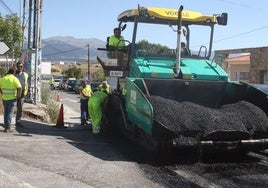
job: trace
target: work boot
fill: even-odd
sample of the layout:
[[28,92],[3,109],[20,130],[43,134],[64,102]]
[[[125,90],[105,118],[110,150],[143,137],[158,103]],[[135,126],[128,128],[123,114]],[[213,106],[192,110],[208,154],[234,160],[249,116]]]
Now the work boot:
[[92,126],[92,133],[95,134],[99,134],[100,130],[100,126]]
[[15,132],[9,127],[8,127],[4,129],[4,132],[10,133]]
[[89,120],[86,120],[86,124],[89,125],[91,124],[91,119],[87,119]]
[[81,122],[81,126],[83,126],[87,124],[86,121],[87,120],[82,120]]

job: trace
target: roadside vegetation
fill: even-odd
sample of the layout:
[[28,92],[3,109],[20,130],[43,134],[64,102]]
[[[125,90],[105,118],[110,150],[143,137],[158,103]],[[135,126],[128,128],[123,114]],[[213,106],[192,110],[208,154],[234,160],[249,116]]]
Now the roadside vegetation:
[[22,41],[22,37],[21,22],[17,14],[13,14],[7,15],[4,17],[0,14],[0,40],[6,43],[10,49],[6,54],[5,53],[6,58],[11,58],[16,60],[16,59],[21,57],[21,46],[19,45]]
[[[46,123],[56,123],[57,121],[58,116],[60,107],[60,105],[51,95],[51,91],[48,83],[43,83],[41,87],[41,103],[45,105],[46,105],[47,110],[48,118],[45,118]],[[3,111],[2,98],[0,101],[0,115],[3,115]],[[26,120],[28,115],[31,118],[29,114],[25,114],[23,115]],[[1,94],[0,97],[1,99]]]
[[[88,69],[88,63],[86,62],[82,63],[80,63],[76,65],[64,64],[53,64],[51,68],[51,74],[54,76],[62,76],[68,78],[72,78],[81,79],[86,78],[88,77],[87,73]],[[105,80],[105,76],[103,70],[103,69],[99,63],[95,63],[91,62],[90,65],[90,77],[92,81],[101,81]]]
[[49,86],[50,85],[46,83],[42,83],[41,88],[41,103],[46,105],[47,107],[47,108],[49,119],[50,122],[46,122],[49,123],[56,123],[57,121],[58,116],[59,112],[60,105],[51,95],[51,91]]

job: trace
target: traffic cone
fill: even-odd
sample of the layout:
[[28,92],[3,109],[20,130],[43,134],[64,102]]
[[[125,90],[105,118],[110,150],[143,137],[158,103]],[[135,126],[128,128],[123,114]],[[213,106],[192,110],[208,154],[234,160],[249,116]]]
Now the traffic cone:
[[60,92],[58,91],[56,95],[56,101],[60,102],[61,98],[60,96]]
[[64,116],[63,111],[64,113],[63,104],[61,104],[61,105],[58,117],[56,127],[61,128],[66,128],[64,125]]

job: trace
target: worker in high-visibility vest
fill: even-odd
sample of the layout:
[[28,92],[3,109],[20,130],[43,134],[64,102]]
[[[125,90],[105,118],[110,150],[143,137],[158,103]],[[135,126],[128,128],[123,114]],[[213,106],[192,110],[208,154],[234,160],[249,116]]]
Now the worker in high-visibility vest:
[[107,81],[103,81],[102,84],[99,85],[98,89],[101,91],[107,91],[105,92],[110,93],[110,86]]
[[91,87],[87,82],[86,80],[82,80],[81,82],[81,86],[79,87],[80,95],[80,103],[81,119],[81,125],[86,125],[84,124],[88,123],[89,118],[88,107],[88,101],[93,92],[92,93]]
[[114,35],[110,36],[108,40],[108,48],[110,49],[123,48],[125,46],[125,42],[124,38],[121,34],[121,29],[119,28],[114,28]]
[[16,117],[16,121],[15,125],[18,127],[23,127],[22,122],[21,124],[22,110],[24,103],[24,98],[27,94],[28,90],[28,75],[27,73],[23,71],[23,63],[20,61],[18,61],[16,65],[17,65],[17,70],[15,74],[15,75],[19,80],[21,84],[22,88],[21,96],[17,101],[17,108]]
[[103,115],[102,108],[102,107],[104,103],[108,96],[107,92],[105,91],[95,91],[91,97],[89,98],[88,103],[88,109],[90,117],[91,117],[92,131],[93,134],[98,134],[100,131],[100,126],[102,118],[102,113]]
[[19,80],[14,76],[15,72],[15,68],[10,68],[7,73],[4,77],[0,79],[0,90],[2,97],[4,109],[4,128],[5,126],[4,132],[13,132],[13,130],[11,130],[11,125],[12,119],[14,112],[14,110],[16,106],[17,100],[21,97],[22,87]]
[[54,88],[54,84],[55,80],[54,82],[54,77],[52,76],[49,81],[50,89],[53,90]]

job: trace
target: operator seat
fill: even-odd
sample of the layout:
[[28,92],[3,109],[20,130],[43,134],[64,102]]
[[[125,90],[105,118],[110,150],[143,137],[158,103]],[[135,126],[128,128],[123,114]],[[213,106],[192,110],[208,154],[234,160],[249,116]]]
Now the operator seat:
[[181,50],[181,56],[183,57],[192,55],[191,54],[191,53],[189,49],[185,47]]

